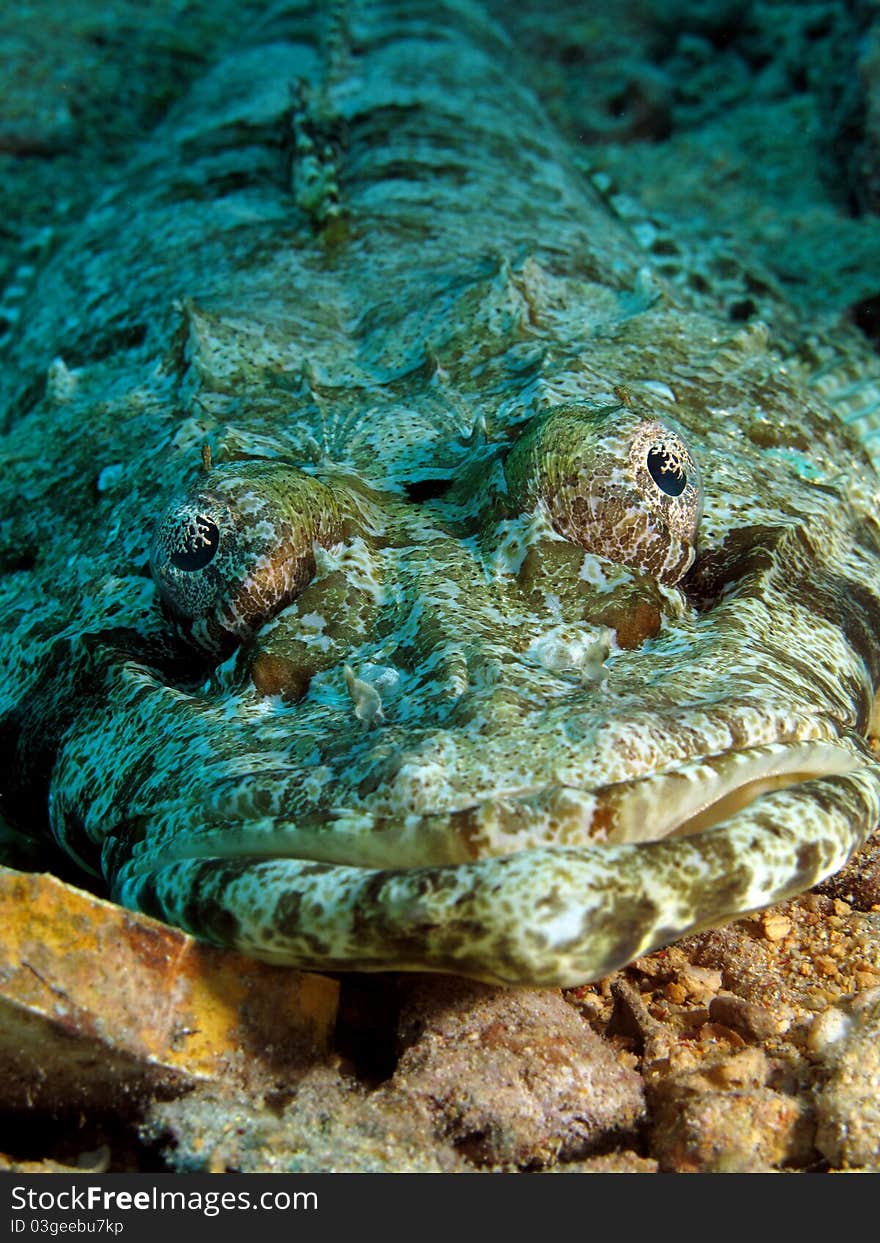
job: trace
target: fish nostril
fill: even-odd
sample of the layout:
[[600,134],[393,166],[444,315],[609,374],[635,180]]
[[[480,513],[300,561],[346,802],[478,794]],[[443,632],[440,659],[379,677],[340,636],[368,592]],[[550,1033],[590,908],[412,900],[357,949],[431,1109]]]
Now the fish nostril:
[[264,651],[257,654],[251,665],[250,673],[252,682],[259,693],[268,696],[280,696],[285,702],[294,703],[302,699],[308,691],[313,671],[282,655]]

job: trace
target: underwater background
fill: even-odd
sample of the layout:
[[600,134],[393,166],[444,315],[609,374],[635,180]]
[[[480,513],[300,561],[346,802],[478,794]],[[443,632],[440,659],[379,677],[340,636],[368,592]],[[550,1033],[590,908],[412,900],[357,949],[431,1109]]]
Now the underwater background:
[[[563,1167],[624,1170],[874,1168],[880,1159],[876,1104],[878,1003],[872,991],[880,984],[879,868],[869,852],[859,867],[790,907],[695,937],[592,986],[508,994],[486,986],[422,979],[345,980],[340,998],[311,1000],[312,1044],[297,1071],[207,1072],[161,1084],[121,1072],[113,1093],[84,1101],[62,1078],[34,1111],[0,1077],[0,1148],[7,1162],[117,1169],[449,1170]],[[567,144],[568,155],[687,305],[710,310],[733,331],[761,324],[781,353],[814,342],[816,385],[872,447],[880,416],[880,11],[876,3],[653,2],[504,4],[483,5],[514,43],[522,75]],[[14,347],[40,270],[123,169],[137,145],[242,32],[277,6],[261,3],[50,4],[47,0],[0,12],[0,356]],[[37,872],[48,863],[72,880],[70,864],[10,833],[8,862]],[[37,398],[11,365],[0,376],[2,418],[11,422]],[[14,523],[6,519],[0,533],[0,570],[11,576],[26,567]],[[843,382],[824,344],[831,337],[852,343],[858,369]],[[236,1036],[217,1037],[231,1059]],[[84,308],[72,304],[66,320],[75,325]],[[561,1083],[573,1065],[576,1088]],[[271,971],[256,988],[276,987]]]

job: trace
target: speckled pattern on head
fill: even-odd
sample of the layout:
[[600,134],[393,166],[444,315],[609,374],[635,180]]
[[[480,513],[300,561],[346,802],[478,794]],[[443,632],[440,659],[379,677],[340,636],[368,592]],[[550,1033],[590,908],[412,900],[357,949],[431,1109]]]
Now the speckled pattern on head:
[[[319,969],[446,970],[497,982],[566,985],[593,979],[676,936],[795,894],[841,866],[878,823],[880,771],[866,742],[880,669],[880,485],[868,455],[794,354],[757,323],[736,330],[691,289],[687,299],[653,273],[649,255],[578,170],[529,86],[506,33],[469,1],[354,0],[343,4],[282,3],[230,40],[229,53],[175,106],[41,270],[6,360],[0,733],[6,749],[3,814],[20,833],[53,838],[121,902],[267,960]],[[842,328],[841,352],[861,348]]]

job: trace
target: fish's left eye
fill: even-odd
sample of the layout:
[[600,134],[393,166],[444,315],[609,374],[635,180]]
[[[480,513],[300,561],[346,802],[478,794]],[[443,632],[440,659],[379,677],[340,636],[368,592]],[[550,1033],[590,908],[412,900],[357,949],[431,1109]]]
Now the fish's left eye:
[[693,560],[697,530],[702,508],[702,483],[699,470],[688,448],[678,433],[667,425],[654,421],[642,421],[634,428],[629,456],[629,473],[647,509],[669,532],[673,542],[679,542],[688,555],[680,573],[684,572]]
[[508,455],[505,470],[510,499],[524,507],[541,506],[558,534],[596,554],[651,575],[664,583],[676,583],[693,563],[702,502],[702,484],[699,468],[678,431],[664,422],[647,419],[626,406],[595,409],[573,404],[558,407],[532,424]]
[[650,448],[647,455],[646,462],[649,474],[659,489],[667,495],[675,497],[681,495],[687,485],[688,479],[681,457],[673,448],[671,452],[664,441],[660,445]]

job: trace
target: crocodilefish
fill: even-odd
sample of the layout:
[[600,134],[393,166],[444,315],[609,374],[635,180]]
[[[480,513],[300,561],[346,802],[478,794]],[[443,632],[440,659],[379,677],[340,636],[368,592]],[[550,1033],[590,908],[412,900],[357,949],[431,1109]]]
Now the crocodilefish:
[[357,0],[270,8],[171,110],[36,272],[6,361],[3,496],[3,817],[17,834],[55,842],[120,903],[266,960],[315,969],[447,971],[505,984],[568,985],[591,980],[674,938],[801,891],[841,866],[879,821],[880,771],[867,743],[880,662],[878,480],[865,449],[813,381],[808,349],[783,349],[761,322],[732,326],[703,295],[659,278],[649,254],[585,175],[529,85],[504,30],[469,1]]

